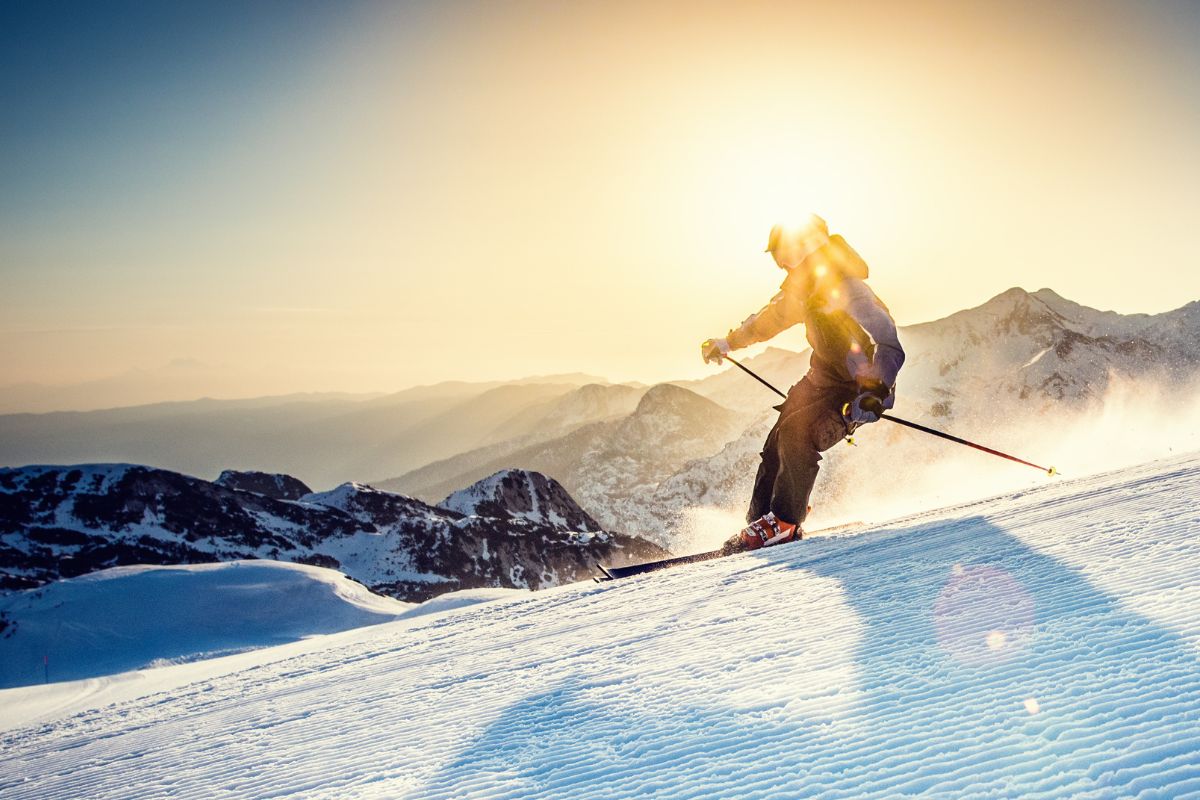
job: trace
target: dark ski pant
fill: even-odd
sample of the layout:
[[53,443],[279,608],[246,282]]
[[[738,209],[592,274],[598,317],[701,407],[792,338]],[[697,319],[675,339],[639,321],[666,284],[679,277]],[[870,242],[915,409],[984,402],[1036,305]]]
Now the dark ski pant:
[[840,410],[844,404],[853,400],[858,392],[856,383],[842,380],[822,366],[814,365],[801,381],[791,387],[783,403],[775,407],[781,414],[766,438],[746,520],[752,522],[770,511],[785,522],[801,525],[807,514],[811,492],[819,470],[820,453],[831,448],[849,433]]

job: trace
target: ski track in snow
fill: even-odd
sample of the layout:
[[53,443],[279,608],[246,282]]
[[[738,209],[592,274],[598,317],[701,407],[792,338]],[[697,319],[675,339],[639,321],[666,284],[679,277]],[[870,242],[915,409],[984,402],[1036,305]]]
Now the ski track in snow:
[[1180,798],[1200,792],[1200,454],[900,520],[891,524],[601,585],[579,584],[374,627],[300,653],[263,651],[262,662],[156,694],[10,731],[0,741],[0,795],[5,798],[214,797],[417,798],[868,797]]

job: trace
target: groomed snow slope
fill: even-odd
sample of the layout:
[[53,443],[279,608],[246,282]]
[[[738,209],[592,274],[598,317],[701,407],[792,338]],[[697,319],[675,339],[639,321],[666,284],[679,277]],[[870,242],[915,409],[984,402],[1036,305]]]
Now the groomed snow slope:
[[376,595],[337,572],[319,567],[270,561],[235,561],[202,565],[118,567],[0,597],[0,618],[7,624],[0,636],[0,687],[24,686],[50,681],[68,681],[205,658],[390,621],[417,606]]
[[6,798],[209,797],[613,798],[770,797],[1184,797],[1200,792],[1200,454],[899,521],[894,524],[601,585],[579,584],[355,631],[305,653],[261,651],[258,663],[177,690],[7,733],[0,754],[0,794]]

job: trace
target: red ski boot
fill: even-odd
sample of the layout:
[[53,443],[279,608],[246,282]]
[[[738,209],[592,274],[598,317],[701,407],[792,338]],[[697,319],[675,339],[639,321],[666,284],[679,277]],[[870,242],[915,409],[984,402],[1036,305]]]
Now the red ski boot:
[[797,526],[778,519],[771,511],[752,523],[725,543],[722,549],[727,553],[748,551],[791,541],[802,538],[804,532]]

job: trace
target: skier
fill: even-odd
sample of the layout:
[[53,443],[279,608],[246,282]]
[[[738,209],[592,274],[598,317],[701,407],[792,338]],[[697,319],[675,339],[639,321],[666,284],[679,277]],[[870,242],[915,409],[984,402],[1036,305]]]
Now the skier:
[[863,424],[877,421],[894,403],[894,383],[905,358],[890,311],[863,281],[868,277],[868,266],[840,235],[830,236],[826,222],[814,214],[802,226],[790,229],[777,225],[771,229],[766,250],[787,274],[778,292],[765,307],[722,338],[706,340],[701,347],[704,361],[720,363],[730,351],[768,340],[796,323],[804,323],[812,353],[808,373],[788,391],[785,401],[776,407],[780,415],[766,438],[747,515],[748,526],[724,544],[729,553],[800,539],[822,453]]

